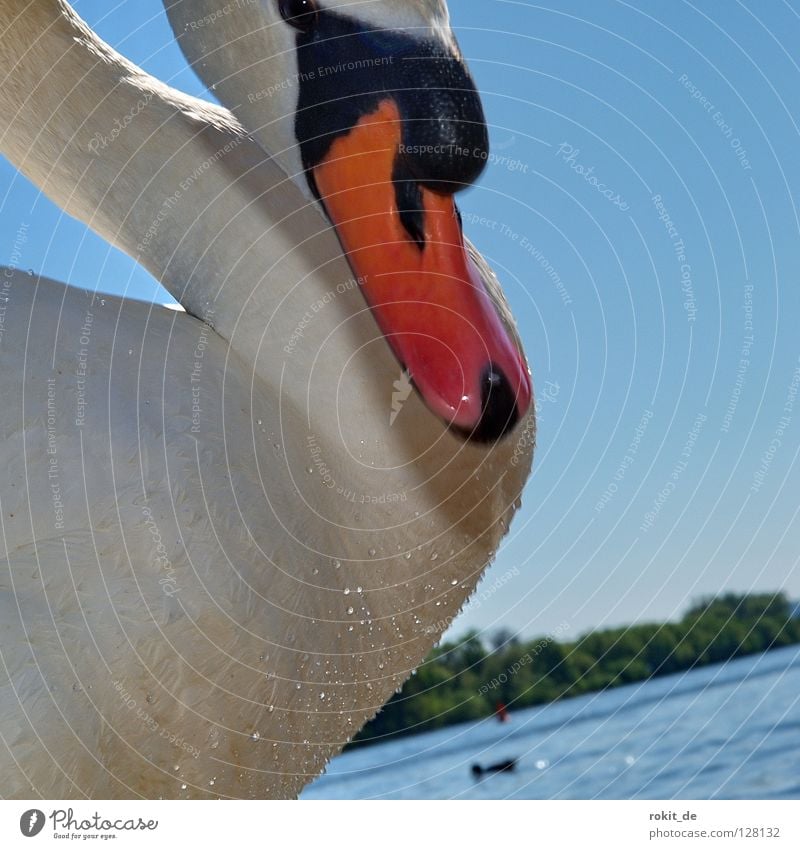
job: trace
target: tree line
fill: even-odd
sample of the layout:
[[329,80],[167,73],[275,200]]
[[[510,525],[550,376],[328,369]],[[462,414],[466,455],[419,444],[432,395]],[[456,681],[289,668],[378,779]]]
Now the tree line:
[[487,647],[475,631],[457,642],[447,642],[434,649],[423,664],[375,718],[357,736],[353,744],[391,739],[396,735],[420,732],[494,715],[502,705],[511,711],[716,663],[800,642],[799,610],[783,593],[742,595],[730,594],[702,599],[692,605],[678,622],[637,625],[593,631],[569,642],[562,639],[569,626],[561,625],[553,634],[530,641],[521,641],[509,632],[498,633]]

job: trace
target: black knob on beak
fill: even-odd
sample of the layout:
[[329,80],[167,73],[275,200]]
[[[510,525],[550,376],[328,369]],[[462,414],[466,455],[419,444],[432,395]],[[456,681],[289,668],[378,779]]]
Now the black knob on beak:
[[398,106],[404,127],[398,159],[405,177],[441,194],[449,194],[474,182],[489,160],[488,130],[479,94],[464,60],[452,47],[434,39],[414,37],[406,33],[367,28],[348,16],[321,9],[312,30],[297,32],[297,48],[299,91],[295,128],[305,168],[310,172],[325,158],[334,139],[350,131],[365,116],[375,111],[381,101],[391,98]]
[[408,86],[399,97],[406,118],[402,154],[408,169],[420,183],[435,191],[451,193],[472,184],[484,169],[489,157],[489,139],[483,108],[472,77],[460,57],[445,54],[435,45],[431,45],[427,54],[408,60],[408,71],[415,71],[414,84],[409,78]]

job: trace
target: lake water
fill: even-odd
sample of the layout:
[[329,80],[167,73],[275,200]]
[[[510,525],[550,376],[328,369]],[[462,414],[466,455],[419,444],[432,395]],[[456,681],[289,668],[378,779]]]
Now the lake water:
[[[788,798],[800,798],[800,647],[795,646],[726,663],[513,713],[505,725],[493,719],[459,725],[346,752],[331,763],[327,773],[304,791],[302,799],[469,799]],[[471,764],[487,765],[518,757],[517,771],[473,779]]]

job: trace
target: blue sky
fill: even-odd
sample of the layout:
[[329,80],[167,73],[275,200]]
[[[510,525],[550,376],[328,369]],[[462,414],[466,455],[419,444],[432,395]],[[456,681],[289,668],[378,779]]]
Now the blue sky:
[[[504,0],[450,3],[454,26],[484,97],[495,157],[478,185],[461,197],[467,232],[497,269],[520,324],[539,396],[541,422],[536,467],[510,536],[477,596],[453,630],[509,628],[531,634],[677,616],[695,596],[729,590],[783,589],[798,597],[800,400],[795,403],[800,367],[800,237],[800,69],[794,56],[800,37],[800,2],[632,2],[565,0],[542,5]],[[134,263],[62,213],[0,159],[0,228],[8,256],[21,222],[30,227],[19,265],[84,287],[153,298],[158,285]],[[159,0],[77,0],[75,8],[108,42],[152,73],[193,94],[205,95],[174,43]]]

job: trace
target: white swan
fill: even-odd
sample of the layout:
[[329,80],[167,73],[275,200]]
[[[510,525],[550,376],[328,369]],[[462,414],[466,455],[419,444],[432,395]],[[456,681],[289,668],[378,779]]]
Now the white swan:
[[[0,469],[0,771],[3,797],[294,797],[420,663],[468,597],[508,526],[530,468],[534,428],[524,364],[502,296],[486,266],[464,260],[448,196],[439,180],[470,181],[475,164],[404,156],[405,173],[382,173],[392,163],[381,151],[414,139],[454,145],[476,102],[439,0],[352,2],[290,0],[235,4],[222,16],[217,1],[169,3],[168,13],[188,57],[236,115],[171,90],[127,62],[92,34],[63,0],[0,0],[0,150],[66,211],[141,261],[186,308],[187,314],[83,291],[0,269]],[[335,233],[310,195],[320,191],[365,286],[356,284]],[[367,104],[365,79],[379,80],[382,69],[408,76]],[[331,73],[324,87],[302,87],[319,56]],[[421,392],[409,394],[387,338],[411,370]],[[397,311],[379,282],[384,272],[401,300],[423,302]],[[460,95],[432,110],[432,100],[447,84]],[[442,258],[444,269],[413,266],[421,256]],[[501,375],[465,373],[488,360]],[[410,200],[411,213],[391,210],[393,198]],[[373,236],[390,244],[381,255],[369,246]],[[482,438],[466,440],[452,431],[473,429]],[[454,385],[465,402],[448,407]],[[332,91],[344,107],[326,110]],[[436,308],[450,317],[436,327]],[[326,135],[342,146],[317,145]],[[420,278],[438,283],[419,291]]]

